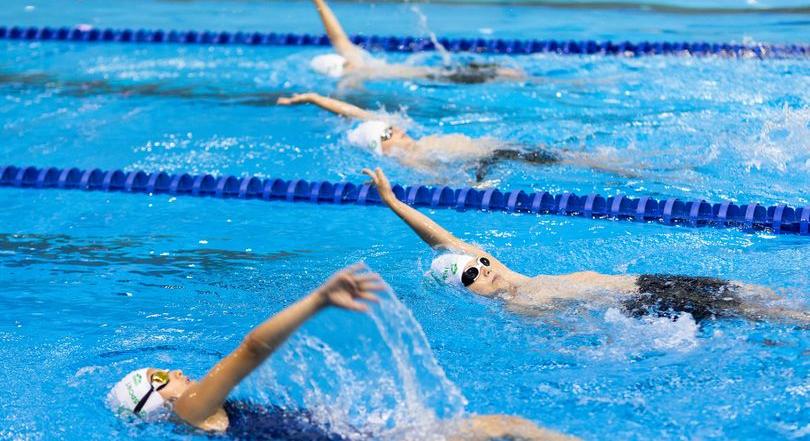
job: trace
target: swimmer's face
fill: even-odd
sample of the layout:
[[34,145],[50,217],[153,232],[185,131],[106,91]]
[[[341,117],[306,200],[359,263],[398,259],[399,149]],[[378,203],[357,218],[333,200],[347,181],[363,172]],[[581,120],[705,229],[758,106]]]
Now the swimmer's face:
[[478,275],[472,283],[466,288],[479,295],[489,296],[501,293],[512,291],[512,285],[503,275],[499,270],[491,265],[485,265],[481,264],[482,259],[488,263],[490,259],[485,256],[475,256],[477,257],[464,267],[464,273],[473,268],[478,269]]
[[390,133],[391,136],[386,139],[383,139],[381,144],[383,152],[390,152],[393,147],[406,147],[413,143],[413,139],[408,136],[403,130],[392,125]]
[[[177,398],[185,392],[194,382],[189,378],[185,376],[181,370],[173,370],[169,372],[169,381],[167,385],[158,392],[166,401],[171,401]],[[157,369],[151,368],[147,371],[147,374],[150,378]]]

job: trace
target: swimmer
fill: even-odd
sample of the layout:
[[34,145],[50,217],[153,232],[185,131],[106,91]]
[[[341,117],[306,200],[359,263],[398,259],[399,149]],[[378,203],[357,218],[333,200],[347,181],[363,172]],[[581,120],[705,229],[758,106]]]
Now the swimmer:
[[447,67],[441,68],[400,64],[389,64],[384,61],[373,57],[350,41],[336,17],[324,0],[313,0],[331,44],[336,53],[321,55],[312,59],[310,66],[317,72],[333,78],[352,78],[353,82],[364,79],[425,79],[466,84],[475,84],[498,80],[520,81],[526,78],[525,74],[517,69],[502,67],[492,63],[470,63],[463,66]]
[[529,150],[519,149],[515,144],[489,137],[473,138],[461,134],[431,135],[416,139],[412,138],[401,128],[386,121],[386,116],[374,113],[351,104],[315,93],[303,93],[279,98],[277,104],[282,105],[313,104],[338,115],[363,121],[346,135],[348,142],[357,147],[369,150],[377,155],[393,157],[404,165],[425,172],[435,172],[438,166],[449,163],[471,163],[475,169],[476,182],[482,182],[487,176],[492,166],[503,161],[515,161],[537,165],[550,165],[554,164],[573,165],[616,174],[627,177],[637,177],[636,173],[618,166],[611,165],[609,159],[592,157],[563,149],[554,152],[540,148]]
[[712,318],[745,318],[751,320],[774,319],[805,325],[810,324],[810,312],[766,305],[781,298],[765,287],[714,278],[655,274],[637,275],[609,275],[588,271],[559,275],[541,275],[530,277],[511,270],[492,255],[476,246],[460,240],[428,217],[397,199],[385,174],[378,167],[375,171],[364,169],[364,173],[371,177],[383,202],[412,229],[425,242],[433,248],[443,252],[432,261],[430,273],[436,280],[461,288],[465,288],[476,294],[503,300],[514,310],[529,313],[537,313],[568,301],[586,301],[592,305],[619,306],[627,315],[638,316],[652,313],[676,319],[681,314],[689,312],[697,323]]
[[[335,274],[316,290],[253,329],[236,349],[220,361],[198,382],[186,377],[181,370],[169,370],[146,367],[130,372],[114,386],[108,395],[108,404],[120,415],[136,415],[147,420],[165,415],[198,429],[214,433],[224,433],[238,439],[335,440],[349,439],[307,421],[309,414],[305,411],[293,411],[275,406],[266,406],[228,400],[229,394],[241,381],[257,368],[303,323],[325,308],[333,306],[352,311],[367,312],[369,307],[364,303],[378,301],[375,293],[388,288],[382,279],[362,264],[356,264]],[[446,422],[442,430],[448,431],[448,439],[469,440],[509,439],[520,440],[570,440],[574,438],[541,428],[522,418],[503,415],[478,415],[462,421]],[[350,439],[369,438],[367,434],[353,433]]]

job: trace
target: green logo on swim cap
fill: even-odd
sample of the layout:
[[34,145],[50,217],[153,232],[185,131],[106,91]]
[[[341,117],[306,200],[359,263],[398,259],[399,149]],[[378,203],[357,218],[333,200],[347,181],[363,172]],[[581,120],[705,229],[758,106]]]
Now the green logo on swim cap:
[[458,267],[456,263],[454,263],[450,265],[450,270],[452,274],[456,274]]
[[126,386],[129,396],[133,403],[133,405],[137,405],[140,400],[134,392],[132,386],[133,385],[127,384]]
[[143,378],[141,374],[140,373],[136,373],[138,374],[134,375],[133,380],[134,384],[137,385],[141,382]]

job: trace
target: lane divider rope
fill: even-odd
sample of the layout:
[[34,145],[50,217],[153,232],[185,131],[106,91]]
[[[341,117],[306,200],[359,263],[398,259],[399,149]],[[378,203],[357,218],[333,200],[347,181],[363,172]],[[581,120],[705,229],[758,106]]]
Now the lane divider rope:
[[[393,185],[393,191],[398,199],[410,205],[437,208],[453,208],[461,212],[467,209],[516,213],[553,214],[659,223],[669,225],[739,227],[746,231],[769,230],[777,234],[786,233],[810,235],[810,206],[793,208],[786,205],[765,206],[755,203],[740,205],[730,202],[712,203],[701,199],[685,201],[674,198],[659,200],[646,196],[635,198],[619,195],[607,197],[595,194],[581,196],[568,192],[555,195],[547,192],[501,191],[497,189],[480,190],[468,187],[462,188]],[[56,188],[155,194],[187,195],[191,196],[340,204],[378,205],[382,203],[376,188],[367,184],[358,185],[346,182],[264,179],[251,176],[247,177],[179,174],[160,172],[133,171],[68,168],[49,168],[2,166],[0,170],[0,186],[37,189]]]
[[[810,57],[810,44],[745,44],[694,42],[629,42],[557,40],[528,40],[453,38],[444,37],[436,40],[450,52],[468,52],[515,55],[541,53],[552,53],[564,55],[618,55],[622,56],[685,55],[698,56],[715,55],[738,58]],[[284,33],[191,31],[131,29],[101,29],[82,27],[40,27],[0,26],[0,39],[30,41],[48,41],[191,44],[214,45],[294,46],[330,46],[327,35]],[[380,50],[392,52],[419,52],[436,50],[435,44],[426,37],[399,36],[353,35],[351,39],[354,43],[368,50]]]

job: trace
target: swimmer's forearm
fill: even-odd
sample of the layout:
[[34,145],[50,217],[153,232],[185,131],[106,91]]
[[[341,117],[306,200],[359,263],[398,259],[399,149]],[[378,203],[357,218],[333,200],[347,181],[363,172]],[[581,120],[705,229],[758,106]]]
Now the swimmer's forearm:
[[447,248],[458,247],[458,243],[463,243],[449,232],[427,216],[410,206],[392,196],[385,198],[384,202],[407,224],[416,232],[422,240],[434,248]]
[[252,352],[262,359],[260,363],[280,346],[297,328],[327,305],[325,298],[318,291],[314,291],[302,299],[267,320],[252,330],[247,336],[243,345],[248,345]]
[[339,115],[345,116],[351,118],[355,118],[363,120],[374,119],[374,114],[354,105],[333,98],[325,97],[320,95],[316,95],[310,98],[310,102],[324,109]]
[[324,0],[313,0],[329,39],[334,49],[351,62],[356,62],[352,58],[356,56],[356,47],[351,42],[330,7],[326,4]]
[[326,300],[319,291],[315,291],[254,328],[237,348],[213,367],[200,382],[194,385],[177,400],[175,407],[175,413],[189,423],[199,427],[220,408],[231,391],[248,375],[261,364],[297,329],[308,319],[326,306]]

